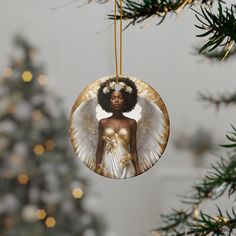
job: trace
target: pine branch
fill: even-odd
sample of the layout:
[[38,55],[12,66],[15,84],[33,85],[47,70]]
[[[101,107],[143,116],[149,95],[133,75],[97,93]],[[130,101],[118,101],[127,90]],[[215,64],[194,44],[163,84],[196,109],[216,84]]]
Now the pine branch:
[[228,190],[228,197],[236,193],[236,128],[232,125],[232,131],[228,134],[226,136],[230,143],[225,145],[220,145],[223,147],[234,151],[230,158],[222,158],[215,164],[211,166],[211,171],[207,173],[201,182],[195,184],[192,189],[192,196],[182,196],[182,201],[184,204],[191,205],[185,210],[174,210],[169,214],[161,216],[164,226],[155,229],[155,231],[161,232],[161,235],[179,235],[177,236],[186,235],[230,235],[236,226],[236,214],[233,207],[231,215],[227,210],[224,216],[218,206],[218,215],[214,217],[202,212],[198,210],[202,202],[211,199],[216,199],[220,197]]
[[231,126],[233,130],[233,131],[227,133],[229,134],[226,134],[226,138],[231,142],[229,144],[221,145],[221,146],[226,148],[230,148],[232,149],[233,147],[233,151],[236,151],[236,127],[233,125],[231,125]]
[[209,173],[205,175],[204,179],[199,183],[195,184],[192,188],[194,193],[189,197],[184,197],[184,199],[182,202],[189,204],[193,204],[197,205],[201,203],[203,200],[210,199],[216,199],[223,195],[227,189],[228,190],[229,190],[228,194],[229,196],[236,192],[236,174],[235,170],[236,166],[236,162],[235,155],[228,160],[221,158],[221,160],[215,164],[211,164],[212,169]]
[[201,236],[210,235],[230,235],[235,228],[236,226],[236,214],[234,210],[234,208],[232,208],[232,214],[229,214],[228,210],[227,212],[226,210],[226,216],[223,215],[219,207],[217,207],[218,209],[218,215],[214,217],[202,212],[201,210],[200,214],[200,218],[196,220],[195,221],[195,222],[188,225],[191,229],[190,231],[185,232],[185,235],[203,235]]
[[[197,37],[209,37],[206,43],[200,48],[199,53],[203,53],[205,55],[210,58],[220,57],[220,60],[224,60],[226,58],[231,54],[235,52],[236,32],[236,5],[232,4],[230,8],[227,7],[223,8],[221,4],[226,2],[218,0],[219,5],[217,14],[212,13],[210,9],[213,4],[214,0],[203,0],[199,1],[195,0],[180,0],[176,1],[172,0],[142,0],[138,2],[131,0],[124,0],[122,10],[123,19],[130,21],[126,27],[127,28],[132,24],[134,25],[142,22],[155,16],[159,18],[157,25],[161,24],[169,13],[176,13],[183,10],[187,6],[191,7],[193,5],[197,3],[201,5],[201,13],[193,9],[196,13],[196,17],[202,25],[195,25],[198,29],[205,31],[204,33],[197,35]],[[217,48],[223,48],[218,53],[210,53]],[[108,15],[109,19],[114,19],[114,14]],[[121,12],[121,7],[118,3],[119,8],[119,12]],[[118,14],[117,19],[119,19],[122,17]],[[204,4],[208,8],[203,8]]]
[[[181,11],[182,10],[187,6],[191,6],[196,3],[197,4],[205,4],[210,6],[213,4],[214,0],[176,0],[178,1],[172,0],[142,0],[138,2],[137,1],[129,0],[124,0],[123,3],[122,11],[123,19],[126,20],[130,20],[130,22],[127,27],[131,25],[131,24],[136,25],[134,24],[142,22],[151,17],[156,16],[160,19],[157,25],[161,24],[169,13],[177,13],[177,11]],[[114,19],[114,15],[108,15],[109,19]],[[117,15],[117,19],[120,19],[121,15]],[[121,11],[120,6],[118,3],[119,7],[119,12]]]
[[184,210],[180,210],[172,209],[172,213],[164,215],[163,213],[161,216],[162,220],[165,225],[165,226],[155,229],[154,230],[154,231],[158,231],[165,232],[165,235],[168,235],[171,231],[173,234],[173,230],[176,233],[180,231],[184,230],[186,224],[189,224],[191,219],[192,219],[193,212],[192,209]]
[[221,105],[235,105],[236,103],[236,92],[234,93],[225,95],[221,95],[217,97],[214,97],[210,95],[201,94],[201,92],[199,95],[200,99],[216,106],[217,108]]
[[[203,56],[205,58],[203,59],[208,59],[210,63],[211,62],[217,62],[217,64],[222,57],[222,51],[218,49],[216,49],[212,51],[209,52],[205,50],[206,51],[203,51],[200,55],[199,53],[201,47],[194,47],[194,52],[191,54],[195,55],[199,55]],[[225,62],[229,59],[236,55],[236,48],[234,47],[225,59],[224,62]]]
[[161,227],[154,230],[161,233],[161,235],[174,235],[178,236],[193,235],[199,235],[203,236],[208,235],[226,235],[230,235],[236,226],[236,213],[233,207],[230,214],[227,210],[224,216],[222,212],[219,207],[217,207],[218,213],[216,216],[211,216],[201,211],[200,212],[199,216],[195,216],[194,210],[190,211],[178,211],[174,210],[170,215],[162,215],[163,222],[167,224],[165,227]]
[[210,52],[217,48],[223,48],[221,51],[221,60],[223,60],[231,53],[235,50],[236,34],[236,5],[232,4],[230,8],[223,9],[222,5],[219,1],[218,13],[216,14],[212,13],[211,10],[205,9],[201,6],[201,13],[194,10],[196,13],[196,17],[201,23],[201,25],[194,25],[199,29],[207,32],[197,35],[197,37],[204,37],[209,36],[208,41],[203,45],[199,51],[200,54],[206,50]]
[[[208,172],[200,183],[196,183],[192,188],[193,192],[192,196],[183,197],[182,202],[186,204],[191,204],[194,206],[199,206],[204,200],[209,199],[216,199],[222,196],[228,189],[228,197],[235,193],[236,189],[236,171],[235,173],[236,163],[235,154],[228,159],[221,158],[219,162],[211,165],[212,170]],[[226,135],[227,139],[231,142],[229,144],[221,145],[222,147],[229,148],[236,148],[236,128],[232,125],[233,131]]]
[[[235,193],[236,189],[236,154],[234,153],[228,158],[222,158],[215,164],[211,164],[211,169],[205,176],[201,182],[195,184],[192,188],[193,194],[190,196],[183,196],[182,202],[186,204],[192,204],[197,205],[201,204],[203,200],[210,199],[216,199],[223,195],[227,189],[228,191],[228,197]],[[232,124],[231,126],[233,131],[229,132],[229,134],[226,134],[226,138],[231,142],[229,144],[221,145],[221,147],[236,150],[236,129]]]

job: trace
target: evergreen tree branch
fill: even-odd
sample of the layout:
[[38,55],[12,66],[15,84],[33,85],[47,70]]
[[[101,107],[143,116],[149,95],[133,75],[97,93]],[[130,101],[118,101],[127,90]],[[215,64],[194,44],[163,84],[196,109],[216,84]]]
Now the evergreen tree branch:
[[235,105],[236,103],[236,93],[229,94],[223,95],[221,95],[217,97],[213,97],[213,96],[200,93],[199,95],[200,99],[216,106],[217,108],[221,105]]
[[[195,12],[196,17],[200,23],[200,25],[195,25],[198,29],[206,31],[196,36],[198,37],[208,37],[207,42],[200,48],[199,53],[202,53],[207,56],[212,57],[220,57],[220,61],[226,59],[229,55],[235,51],[236,33],[236,5],[232,4],[230,8],[227,7],[223,8],[222,3],[226,3],[224,1],[218,0],[218,9],[216,14],[212,13],[211,8],[214,0],[203,0],[199,1],[189,0],[180,0],[176,1],[172,0],[142,0],[138,2],[131,0],[124,0],[122,10],[123,19],[130,21],[126,27],[127,29],[131,24],[135,25],[155,16],[157,16],[159,20],[157,25],[161,24],[169,13],[177,13],[182,10],[187,6],[191,7],[193,5],[197,3],[200,4],[201,12],[199,12],[193,9]],[[211,52],[217,48],[221,48],[220,53],[212,54]],[[114,19],[114,14],[108,15],[109,19]],[[118,2],[119,12],[121,12],[120,6]],[[118,14],[117,19],[119,19],[122,17]],[[204,5],[209,7],[203,8]]]
[[197,37],[209,37],[207,41],[201,48],[199,51],[200,54],[206,50],[210,52],[217,48],[223,48],[221,51],[221,60],[223,60],[231,53],[235,50],[236,34],[236,5],[232,4],[230,8],[223,8],[221,3],[219,1],[218,13],[216,14],[212,13],[211,10],[201,7],[201,14],[195,10],[196,14],[196,17],[202,25],[195,25],[198,29],[205,31],[204,33],[197,35]]
[[196,220],[192,223],[188,225],[191,229],[190,231],[185,232],[185,234],[190,235],[203,235],[201,236],[210,235],[230,235],[230,234],[236,226],[236,215],[233,207],[231,216],[227,210],[226,212],[226,216],[222,214],[222,213],[219,207],[217,207],[218,209],[218,215],[216,216],[211,216],[201,211],[200,214],[200,218]]
[[201,211],[198,217],[193,211],[179,211],[175,210],[169,215],[162,215],[163,222],[167,224],[166,226],[157,228],[157,229],[153,230],[159,232],[163,235],[169,236],[172,235],[178,236],[193,235],[203,235],[201,236],[210,235],[226,235],[230,235],[236,226],[236,213],[233,207],[230,214],[227,210],[224,215],[218,206],[217,209],[219,213],[215,216],[211,216]]
[[215,164],[211,166],[211,170],[205,176],[201,182],[195,184],[192,189],[192,196],[182,196],[182,201],[184,204],[191,205],[185,210],[177,210],[173,209],[172,212],[166,215],[161,215],[164,226],[155,229],[155,231],[161,232],[161,235],[179,235],[177,236],[186,235],[230,235],[236,226],[236,214],[233,207],[230,214],[227,210],[225,216],[217,206],[218,212],[217,216],[211,216],[198,210],[202,202],[208,200],[219,199],[228,189],[228,197],[235,194],[236,188],[236,129],[232,124],[232,131],[228,134],[226,136],[230,143],[221,146],[234,152],[232,154],[229,158],[222,158]]
[[[198,183],[193,186],[193,191],[194,191],[193,195],[189,197],[185,197],[183,201],[185,203],[196,204],[196,205],[200,204],[203,200],[210,199],[216,199],[223,195],[227,189],[228,190],[230,191],[228,192],[229,196],[235,193],[236,187],[236,171],[235,173],[236,164],[235,155],[228,160],[221,158],[221,160],[215,164],[211,164],[212,170],[203,178],[202,182]],[[222,146],[226,147],[225,145]]]
[[[205,50],[206,51],[201,52],[201,55],[205,58],[203,59],[207,59],[211,62],[215,62],[218,63],[219,61],[220,59],[221,61],[222,55],[222,51],[218,49],[216,49],[214,50],[209,52]],[[235,48],[236,50],[235,46],[224,60],[225,63],[228,59],[229,59],[236,55],[236,51]],[[199,55],[199,51],[201,47],[194,47],[194,50],[193,55]]]
[[165,225],[165,226],[155,229],[154,231],[159,231],[163,233],[166,235],[173,232],[177,234],[185,229],[186,224],[189,224],[192,218],[193,212],[193,210],[192,209],[180,210],[172,209],[172,212],[169,214],[162,214],[161,216],[162,220]]
[[[151,17],[156,16],[160,19],[157,25],[161,24],[169,13],[178,13],[176,12],[181,11],[187,6],[191,6],[194,4],[205,4],[210,6],[213,4],[214,0],[176,0],[178,1],[172,0],[142,0],[138,2],[137,1],[129,0],[124,0],[123,3],[122,11],[123,19],[126,20],[130,20],[130,22],[127,27],[131,25],[131,24],[136,25],[134,24],[142,22]],[[112,14],[113,15],[108,15],[109,19],[114,19],[114,15]],[[120,19],[121,15],[117,15],[117,19]],[[119,12],[121,11],[120,6],[118,3],[119,7]]]

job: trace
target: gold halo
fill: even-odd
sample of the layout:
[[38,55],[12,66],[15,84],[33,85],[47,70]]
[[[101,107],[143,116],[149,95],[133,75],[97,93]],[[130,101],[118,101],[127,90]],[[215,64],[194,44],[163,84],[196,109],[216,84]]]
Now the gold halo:
[[[155,104],[159,107],[163,114],[163,123],[164,131],[162,135],[162,138],[163,142],[160,146],[162,150],[162,154],[163,153],[168,142],[169,137],[170,125],[168,112],[164,103],[162,99],[156,90],[155,90],[149,85],[143,81],[131,76],[124,76],[123,74],[122,78],[128,78],[134,82],[137,88],[137,93],[138,97],[142,97],[149,101],[154,103]],[[72,122],[72,116],[74,112],[82,103],[94,98],[97,97],[97,92],[101,84],[102,83],[107,80],[113,78],[115,78],[115,75],[113,75],[109,76],[103,77],[97,80],[96,80],[87,86],[80,94],[77,98],[73,106],[70,114],[69,123],[69,133],[71,142],[74,149],[75,151],[76,144],[73,135],[73,129],[71,124]]]

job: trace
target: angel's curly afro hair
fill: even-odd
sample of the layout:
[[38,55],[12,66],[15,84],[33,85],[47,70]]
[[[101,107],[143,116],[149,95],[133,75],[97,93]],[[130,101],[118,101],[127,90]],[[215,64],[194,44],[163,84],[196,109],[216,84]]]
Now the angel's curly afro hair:
[[[118,82],[122,82],[126,84],[128,86],[132,88],[132,92],[130,93],[127,92],[123,89],[119,90],[122,94],[124,98],[124,107],[123,112],[128,112],[132,110],[135,106],[137,103],[137,88],[134,82],[128,78],[124,77],[120,78],[118,78]],[[110,105],[110,101],[112,93],[116,90],[114,89],[109,89],[109,92],[105,93],[103,91],[104,88],[110,83],[114,81],[115,82],[116,82],[116,78],[111,78],[105,81],[106,82],[101,83],[100,87],[98,90],[97,99],[98,97],[98,102],[102,108],[103,109],[107,112],[112,112],[112,110]]]

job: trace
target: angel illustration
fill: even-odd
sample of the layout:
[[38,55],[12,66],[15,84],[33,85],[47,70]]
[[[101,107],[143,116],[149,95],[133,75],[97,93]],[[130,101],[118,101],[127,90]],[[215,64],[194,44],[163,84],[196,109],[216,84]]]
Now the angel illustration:
[[[144,172],[155,164],[163,152],[167,139],[164,115],[161,109],[153,102],[142,96],[138,96],[138,90],[135,82],[128,78],[122,77],[117,82],[115,78],[110,78],[100,83],[97,94],[92,96],[88,100],[81,103],[72,114],[71,121],[71,132],[74,148],[78,156],[84,164],[97,173],[105,177],[122,179],[136,176]],[[106,113],[106,117],[99,120],[97,117],[97,109],[98,105]],[[138,104],[141,108],[140,115],[137,119],[137,115],[131,118],[131,114]]]

